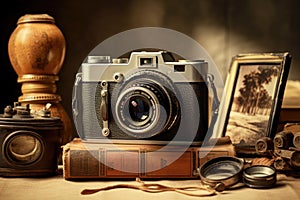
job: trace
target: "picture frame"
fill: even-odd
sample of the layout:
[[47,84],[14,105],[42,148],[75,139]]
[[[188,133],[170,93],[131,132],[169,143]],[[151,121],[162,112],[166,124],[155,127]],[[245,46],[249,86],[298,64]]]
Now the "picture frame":
[[291,63],[291,56],[288,51],[281,53],[267,53],[245,54],[239,54],[232,58],[230,69],[229,73],[227,77],[219,109],[219,113],[214,130],[216,137],[229,136],[234,146],[241,147],[254,148],[257,140],[265,136],[273,138],[276,133],[278,121],[286,84]]

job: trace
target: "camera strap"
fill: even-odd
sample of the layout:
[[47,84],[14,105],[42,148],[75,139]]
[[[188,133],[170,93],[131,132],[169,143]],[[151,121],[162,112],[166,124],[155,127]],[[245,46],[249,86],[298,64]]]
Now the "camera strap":
[[209,139],[212,136],[214,128],[214,126],[217,120],[219,110],[219,106],[220,102],[218,98],[217,91],[214,82],[214,77],[213,75],[208,73],[207,76],[207,82],[212,90],[213,95],[212,108],[212,116],[211,121],[206,135]]
[[123,188],[140,190],[145,192],[152,193],[157,193],[169,191],[173,191],[185,195],[197,197],[212,196],[217,194],[217,190],[210,187],[210,186],[201,184],[196,186],[191,186],[179,187],[167,186],[162,184],[154,183],[146,183],[140,180],[140,178],[136,178],[136,180],[137,184],[118,184],[97,189],[85,189],[80,193],[83,195],[88,195],[96,193],[101,191],[105,191],[114,189],[118,189]]

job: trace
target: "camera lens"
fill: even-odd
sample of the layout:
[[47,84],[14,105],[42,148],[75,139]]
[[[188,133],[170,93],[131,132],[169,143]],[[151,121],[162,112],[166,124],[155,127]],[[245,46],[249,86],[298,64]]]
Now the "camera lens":
[[41,145],[39,141],[35,138],[31,136],[25,135],[20,135],[12,140],[8,148],[10,153],[14,159],[21,161],[28,161],[40,154],[40,149]]
[[36,133],[29,131],[16,131],[11,134],[11,135],[7,137],[7,142],[5,142],[6,147],[5,151],[7,159],[9,159],[13,164],[18,165],[24,165],[33,163],[37,161],[41,156],[43,152],[43,145],[41,141],[38,137]]
[[[120,129],[128,135],[137,138],[148,138],[160,134],[172,126],[178,118],[179,104],[172,90],[162,84],[154,78],[152,79],[144,77],[147,72],[142,72],[138,76],[134,76],[126,82],[121,83],[123,87],[119,87],[116,94],[112,98],[112,102],[116,99],[115,107],[115,111],[113,111],[116,123]],[[155,78],[159,76],[155,74]]]
[[142,122],[148,119],[149,119],[150,107],[150,101],[144,97],[142,96],[133,96],[135,97],[131,97],[129,101],[129,113],[131,117],[132,120],[136,122]]
[[160,123],[167,120],[167,114],[162,114],[163,112],[162,108],[160,105],[159,100],[155,93],[150,89],[146,87],[140,86],[132,87],[122,92],[117,101],[116,106],[117,121],[119,122],[119,126],[128,134],[138,138],[148,137],[145,135],[154,134],[154,130],[157,131],[157,129],[162,129],[163,125]]

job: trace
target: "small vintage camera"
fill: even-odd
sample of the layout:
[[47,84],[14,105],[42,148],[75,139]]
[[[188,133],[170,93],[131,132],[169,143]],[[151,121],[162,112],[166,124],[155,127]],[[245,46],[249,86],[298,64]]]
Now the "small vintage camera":
[[20,103],[16,102],[14,107],[8,106],[4,109],[4,114],[0,114],[0,142],[1,146],[0,151],[1,156],[0,159],[0,176],[46,176],[53,175],[57,172],[59,147],[59,139],[60,133],[63,127],[60,118],[56,117],[51,117],[50,108],[51,104],[47,104],[45,108],[35,113],[32,113],[29,104],[22,106]]
[[81,70],[77,75],[73,93],[73,114],[76,127],[80,137],[85,140],[98,140],[106,139],[128,143],[134,143],[143,144],[143,142],[153,144],[166,144],[171,141],[175,143],[190,143],[195,144],[203,140],[208,128],[208,89],[206,83],[207,68],[209,64],[202,60],[175,60],[173,54],[163,51],[143,51],[139,52],[131,52],[129,58],[119,58],[111,60],[109,56],[88,56],[86,60],[82,63]]

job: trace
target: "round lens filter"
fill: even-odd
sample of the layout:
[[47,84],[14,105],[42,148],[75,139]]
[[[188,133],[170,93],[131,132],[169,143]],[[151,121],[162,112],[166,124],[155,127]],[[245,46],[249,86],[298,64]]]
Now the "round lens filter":
[[199,174],[202,181],[207,184],[214,187],[219,184],[222,184],[226,188],[234,185],[240,181],[244,164],[244,163],[243,159],[238,158],[229,156],[220,156],[222,157],[217,157],[210,160],[203,164],[200,169]]
[[246,185],[253,188],[269,188],[275,185],[276,183],[276,172],[275,168],[268,166],[258,165],[254,165],[244,170],[243,175],[243,181],[245,184]]

